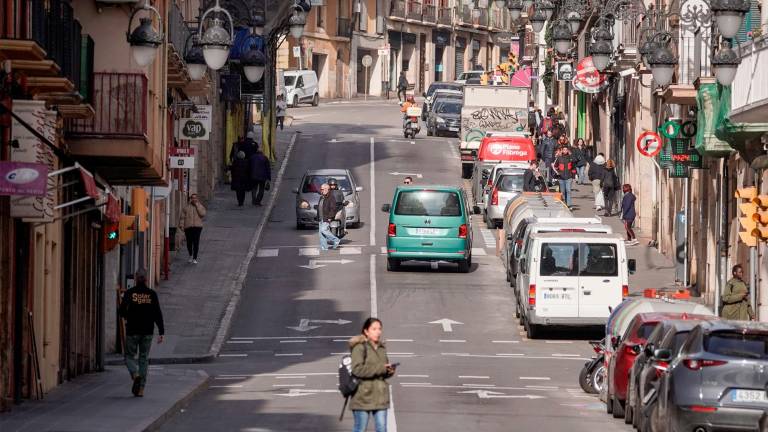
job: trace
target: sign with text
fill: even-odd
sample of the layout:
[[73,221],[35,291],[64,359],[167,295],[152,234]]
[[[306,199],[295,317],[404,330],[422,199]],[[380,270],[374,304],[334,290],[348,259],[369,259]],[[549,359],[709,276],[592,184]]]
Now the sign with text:
[[191,169],[195,167],[195,158],[191,157],[171,156],[170,159],[170,169]]
[[195,154],[195,148],[189,147],[172,147],[170,150],[171,155],[174,156],[194,156]]
[[0,195],[42,196],[46,194],[47,177],[48,169],[45,164],[35,163],[0,161]]
[[180,138],[186,140],[208,140],[210,135],[212,111],[211,105],[196,105],[197,112],[191,113],[190,117],[180,119]]

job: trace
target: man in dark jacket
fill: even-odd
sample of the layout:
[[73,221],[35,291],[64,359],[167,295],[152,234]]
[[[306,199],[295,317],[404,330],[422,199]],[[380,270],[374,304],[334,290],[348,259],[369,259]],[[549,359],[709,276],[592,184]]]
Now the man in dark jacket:
[[250,164],[243,151],[239,151],[236,156],[230,168],[231,178],[231,189],[235,191],[238,204],[238,206],[242,207],[244,203],[246,192],[252,189],[251,187]]
[[251,191],[252,195],[252,205],[261,206],[261,201],[268,184],[271,179],[271,165],[269,159],[257,148],[255,153],[249,158],[250,166],[251,184],[253,188]]
[[245,159],[248,160],[258,151],[258,145],[255,140],[256,137],[254,131],[249,131],[247,134],[245,139],[241,139],[234,144],[230,152],[230,162],[233,162],[237,154],[237,152],[242,151],[245,153]]
[[534,160],[530,162],[529,168],[525,170],[524,174],[523,187],[523,192],[546,192],[547,190],[546,182],[539,169],[538,161]]
[[[330,230],[330,222],[334,220],[338,207],[336,200],[331,192],[330,186],[325,182],[320,188],[321,197],[317,206],[318,222],[320,245],[322,250],[337,249],[340,243],[340,239],[333,234]],[[332,242],[329,247],[328,241]]]
[[541,146],[540,151],[541,157],[544,163],[544,173],[548,180],[552,178],[551,169],[552,162],[553,164],[556,145],[556,140],[553,136],[553,132],[551,129],[546,132],[546,136],[541,141]]
[[[135,286],[127,290],[124,295],[119,308],[119,313],[126,321],[125,358],[125,362],[132,379],[132,393],[137,397],[142,397],[146,381],[149,360],[148,357],[153,338],[155,324],[158,329],[158,344],[163,342],[164,334],[164,325],[163,318],[157,295],[155,291],[147,287],[145,270],[138,270],[134,276]],[[136,359],[138,354],[138,363]]]
[[409,84],[405,74],[405,71],[401,71],[400,75],[398,80],[397,89],[398,100],[402,102],[405,98],[406,92]]
[[571,182],[575,169],[574,162],[571,156],[569,147],[565,146],[560,149],[560,154],[553,164],[553,171],[557,174],[560,187],[560,192],[563,198],[563,200],[569,208],[572,207],[571,186]]

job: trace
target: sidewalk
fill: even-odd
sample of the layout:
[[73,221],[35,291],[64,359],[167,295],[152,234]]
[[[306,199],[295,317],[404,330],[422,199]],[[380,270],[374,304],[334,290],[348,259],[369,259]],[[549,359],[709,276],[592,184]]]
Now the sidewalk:
[[156,429],[175,412],[183,408],[190,399],[207,387],[209,377],[205,372],[197,370],[151,367],[144,398],[135,398],[131,393],[131,381],[125,367],[110,367],[104,372],[84,375],[54,388],[43,400],[28,402],[13,407],[13,410],[0,416],[0,429],[4,432],[91,432],[141,432]]
[[[675,288],[675,271],[674,262],[660,253],[657,249],[647,246],[651,239],[650,234],[642,232],[636,228],[635,232],[639,241],[639,245],[627,247],[629,258],[635,259],[637,263],[637,271],[629,278],[631,294],[641,294],[645,288]],[[600,217],[604,223],[612,227],[614,233],[619,233],[625,236],[623,223],[619,216],[604,217],[601,211],[599,215],[594,209],[594,197],[591,184],[587,185],[578,185],[573,192],[573,203],[576,207],[574,214],[578,217]]]

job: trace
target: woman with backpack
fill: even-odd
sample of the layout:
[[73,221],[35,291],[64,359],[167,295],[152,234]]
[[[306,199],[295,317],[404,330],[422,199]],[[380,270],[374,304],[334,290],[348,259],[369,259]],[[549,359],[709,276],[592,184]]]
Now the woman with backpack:
[[612,216],[613,210],[615,203],[615,197],[620,186],[618,177],[615,171],[615,165],[614,160],[610,159],[606,162],[601,183],[601,187],[604,195],[605,203],[605,212],[604,216],[608,217]]
[[396,365],[390,364],[382,337],[382,324],[379,319],[371,317],[366,320],[362,328],[362,334],[354,337],[349,340],[352,362],[352,375],[360,380],[355,392],[351,397],[349,407],[353,411],[354,421],[353,432],[362,432],[366,430],[369,419],[372,415],[374,420],[376,432],[387,432],[387,411],[390,404],[389,387],[386,380],[395,374]]

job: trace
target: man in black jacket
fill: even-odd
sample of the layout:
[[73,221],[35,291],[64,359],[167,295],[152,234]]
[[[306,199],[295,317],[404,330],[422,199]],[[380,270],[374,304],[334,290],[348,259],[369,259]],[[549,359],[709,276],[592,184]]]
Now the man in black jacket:
[[[126,321],[125,362],[133,381],[132,392],[136,397],[143,397],[149,361],[148,357],[154,334],[154,326],[157,325],[159,335],[157,343],[162,343],[164,336],[164,326],[162,313],[156,292],[146,286],[146,274],[144,270],[138,270],[134,276],[135,286],[125,292],[119,308],[119,313]],[[136,359],[138,354],[138,363]]]
[[[337,202],[332,193],[329,185],[325,183],[320,186],[321,197],[317,207],[318,217],[318,226],[321,250],[337,249],[340,243],[340,239],[333,234],[330,229],[330,222],[333,221],[338,210]],[[329,240],[331,244],[329,245]]]

